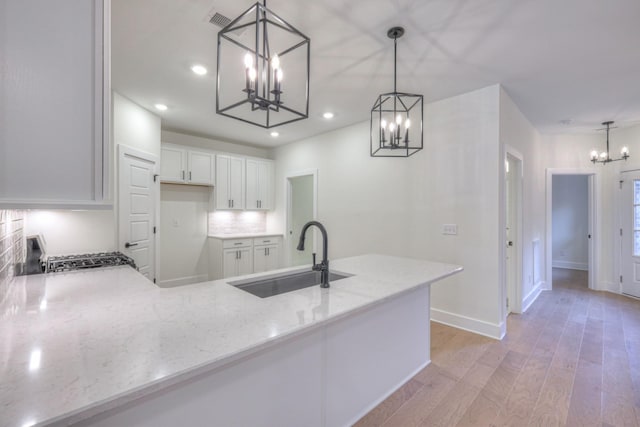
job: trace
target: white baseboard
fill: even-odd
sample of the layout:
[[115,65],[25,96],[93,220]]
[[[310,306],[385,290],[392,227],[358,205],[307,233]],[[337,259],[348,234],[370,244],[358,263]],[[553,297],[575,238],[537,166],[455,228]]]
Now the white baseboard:
[[575,262],[571,261],[553,260],[552,263],[552,267],[555,268],[560,268],[576,270],[588,271],[588,263]]
[[431,320],[440,323],[457,328],[465,330],[481,335],[500,340],[503,338],[506,332],[506,326],[504,321],[499,324],[496,324],[484,321],[437,309],[431,308]]
[[540,281],[542,282],[538,282],[525,298],[523,299],[522,306],[522,313],[526,312],[540,294],[544,287],[545,282]]
[[163,287],[164,288],[180,286],[202,282],[207,281],[209,276],[205,274],[204,275],[200,275],[184,277],[175,279],[162,280],[157,283],[159,287]]

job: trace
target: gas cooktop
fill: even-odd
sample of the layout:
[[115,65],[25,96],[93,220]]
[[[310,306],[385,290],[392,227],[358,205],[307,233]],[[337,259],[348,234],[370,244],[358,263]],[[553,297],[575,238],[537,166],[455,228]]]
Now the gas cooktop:
[[134,268],[136,268],[135,262],[129,257],[119,252],[104,252],[100,253],[75,255],[57,256],[48,257],[46,264],[46,272],[56,272],[103,267],[110,266],[129,265]]

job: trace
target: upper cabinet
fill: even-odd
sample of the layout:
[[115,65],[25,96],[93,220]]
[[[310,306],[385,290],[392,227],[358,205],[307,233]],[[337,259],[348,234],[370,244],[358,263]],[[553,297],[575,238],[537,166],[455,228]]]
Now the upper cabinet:
[[247,159],[246,162],[246,210],[267,210],[272,209],[273,179],[273,172],[272,161],[267,160]]
[[215,182],[215,178],[214,153],[188,149],[180,146],[169,144],[162,144],[161,153],[161,171],[160,178],[161,182],[172,183],[213,186]]
[[0,34],[0,156],[0,208],[97,208],[110,206],[108,180],[110,143],[109,26],[109,0],[78,1],[74,0],[40,1],[2,0],[2,30]]
[[245,171],[245,158],[226,155],[216,155],[216,209],[229,210],[240,210],[244,209]]

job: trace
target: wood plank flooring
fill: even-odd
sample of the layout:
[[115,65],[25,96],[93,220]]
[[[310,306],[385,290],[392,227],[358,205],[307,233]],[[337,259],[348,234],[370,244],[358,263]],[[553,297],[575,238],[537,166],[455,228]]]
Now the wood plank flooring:
[[432,363],[357,423],[357,427],[382,426],[640,426],[640,300],[588,290],[586,272],[554,268],[554,290],[542,293],[530,309],[522,315],[509,315],[505,340],[498,341],[436,323],[431,324],[431,349]]

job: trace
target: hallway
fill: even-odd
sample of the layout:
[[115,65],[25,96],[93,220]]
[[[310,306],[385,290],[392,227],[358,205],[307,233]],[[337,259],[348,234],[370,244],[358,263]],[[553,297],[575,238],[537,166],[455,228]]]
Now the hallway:
[[507,336],[499,341],[432,322],[432,363],[357,423],[358,426],[563,426],[640,426],[640,301],[606,292],[596,292],[588,289],[586,271],[554,269],[554,290],[542,293],[529,310],[522,315],[510,315],[508,319]]

